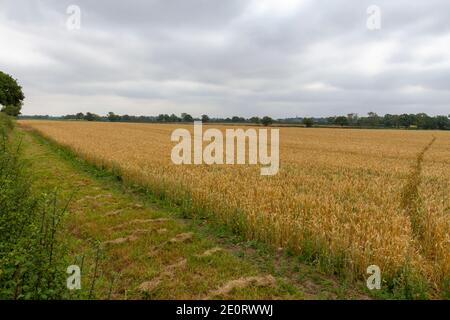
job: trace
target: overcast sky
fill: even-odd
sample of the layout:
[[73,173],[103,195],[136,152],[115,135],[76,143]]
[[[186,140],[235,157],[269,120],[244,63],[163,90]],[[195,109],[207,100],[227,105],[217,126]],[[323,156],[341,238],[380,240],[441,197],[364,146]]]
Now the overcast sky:
[[[365,114],[370,111],[380,113],[410,113],[425,112],[432,114],[450,114],[450,0],[251,0],[223,0],[67,1],[0,0],[0,69],[14,76],[23,87],[26,98],[22,113],[57,115],[89,111],[104,115],[109,111],[121,114],[151,115],[187,112],[195,116],[205,113],[211,116],[234,116],[269,115],[276,118],[295,116],[324,116],[352,113]],[[67,20],[73,22],[74,15],[66,13],[69,5],[77,5],[81,11],[80,29],[67,28]],[[366,11],[370,5],[377,5],[381,11],[381,29],[369,30],[366,21],[376,22],[376,16]]]

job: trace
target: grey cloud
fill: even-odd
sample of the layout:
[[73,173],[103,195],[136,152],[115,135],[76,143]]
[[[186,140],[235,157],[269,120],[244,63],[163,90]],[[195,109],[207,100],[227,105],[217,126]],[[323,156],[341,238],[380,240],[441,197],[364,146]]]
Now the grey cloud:
[[[181,112],[185,111],[197,115],[208,112],[216,116],[240,115],[244,116],[268,114],[275,117],[302,115],[317,116],[353,112],[363,114],[369,111],[398,113],[403,112],[427,112],[433,114],[448,114],[450,93],[450,53],[447,48],[450,37],[450,4],[445,0],[432,0],[420,2],[379,0],[374,3],[381,8],[382,29],[370,32],[366,27],[366,9],[373,1],[347,0],[325,1],[301,0],[295,7],[295,0],[278,1],[272,0],[225,0],[79,1],[47,1],[5,0],[0,5],[0,42],[8,43],[9,51],[0,52],[0,69],[14,75],[23,86],[27,97],[23,112],[30,114],[63,114],[80,110],[84,111],[147,114]],[[82,13],[81,30],[70,32],[65,27],[66,9],[69,4],[79,4]]]

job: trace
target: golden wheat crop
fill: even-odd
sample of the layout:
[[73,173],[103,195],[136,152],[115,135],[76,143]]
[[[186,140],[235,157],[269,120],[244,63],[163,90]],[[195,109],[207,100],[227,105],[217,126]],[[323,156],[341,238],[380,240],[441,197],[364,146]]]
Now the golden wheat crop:
[[184,205],[195,213],[224,223],[244,234],[248,239],[258,239],[277,247],[287,248],[334,271],[340,271],[359,279],[366,277],[366,268],[373,264],[380,266],[385,281],[406,282],[415,277],[425,280],[429,286],[439,291],[449,284],[450,266],[450,186],[450,132],[389,130],[359,130],[280,128],[280,172],[274,176],[260,176],[259,166],[239,165],[173,165],[169,157],[174,143],[170,141],[171,132],[178,127],[191,128],[187,125],[172,125],[41,121],[21,121],[22,125],[28,126],[96,163],[120,169],[124,178],[147,185],[155,192],[163,194],[170,200]]

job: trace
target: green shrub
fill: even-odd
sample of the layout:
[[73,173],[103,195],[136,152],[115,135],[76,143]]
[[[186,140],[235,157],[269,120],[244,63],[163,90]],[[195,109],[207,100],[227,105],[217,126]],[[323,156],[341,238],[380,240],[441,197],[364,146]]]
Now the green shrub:
[[66,279],[63,248],[58,241],[58,229],[64,211],[57,208],[56,193],[49,195],[44,194],[37,196],[31,192],[31,183],[29,175],[25,171],[24,161],[21,159],[18,146],[13,146],[9,137],[13,123],[5,115],[0,115],[0,133],[1,137],[0,152],[0,299],[50,299],[61,298],[66,294],[65,277]]

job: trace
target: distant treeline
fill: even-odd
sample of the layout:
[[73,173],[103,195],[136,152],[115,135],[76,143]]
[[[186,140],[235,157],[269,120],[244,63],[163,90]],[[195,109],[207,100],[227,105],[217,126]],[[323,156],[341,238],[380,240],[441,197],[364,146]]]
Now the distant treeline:
[[388,114],[380,116],[370,111],[367,116],[359,116],[355,113],[338,116],[314,118],[301,117],[280,119],[273,119],[267,116],[263,117],[253,117],[247,118],[236,116],[225,118],[211,118],[207,115],[203,115],[199,118],[194,118],[189,114],[183,113],[179,116],[172,114],[161,114],[157,116],[145,116],[121,115],[110,112],[105,116],[101,116],[97,114],[89,112],[85,113],[81,113],[67,115],[58,117],[37,115],[31,116],[19,116],[23,119],[51,119],[96,121],[115,122],[157,123],[192,122],[196,120],[200,120],[205,123],[209,122],[216,123],[243,123],[269,125],[273,123],[292,125],[303,125],[307,127],[322,126],[356,127],[367,128],[406,128],[429,129],[450,130],[450,115],[430,116],[425,113],[411,114],[399,114],[401,115]]

